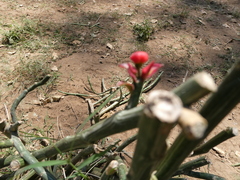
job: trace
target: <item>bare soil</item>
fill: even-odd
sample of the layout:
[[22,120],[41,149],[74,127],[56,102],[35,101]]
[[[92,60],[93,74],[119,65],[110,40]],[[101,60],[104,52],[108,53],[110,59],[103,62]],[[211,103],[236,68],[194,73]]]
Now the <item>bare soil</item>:
[[[26,0],[12,1],[0,0],[0,28],[7,28],[16,23],[20,23],[25,19],[32,19],[46,27],[43,35],[39,38],[39,42],[48,37],[57,37],[52,43],[44,52],[43,47],[37,50],[32,50],[15,46],[0,45],[0,86],[1,112],[0,117],[6,119],[5,106],[9,109],[13,101],[23,90],[23,82],[8,83],[13,79],[11,73],[20,62],[23,57],[31,61],[38,56],[46,58],[49,62],[50,67],[56,66],[60,75],[55,85],[44,94],[41,88],[32,92],[21,102],[18,108],[18,116],[27,120],[21,130],[27,129],[43,129],[47,135],[57,139],[74,134],[76,129],[88,115],[88,105],[84,99],[74,96],[65,96],[58,102],[48,103],[42,106],[33,103],[42,96],[51,97],[55,95],[64,95],[57,90],[74,93],[88,93],[85,87],[89,87],[88,76],[92,85],[97,92],[101,91],[100,85],[103,78],[107,87],[114,87],[118,81],[127,78],[126,72],[118,67],[118,64],[129,61],[129,57],[132,52],[139,50],[143,50],[148,52],[151,60],[164,64],[162,79],[155,88],[170,90],[180,85],[184,78],[188,78],[200,71],[205,70],[213,76],[217,84],[221,82],[231,65],[239,58],[240,40],[240,5],[238,0],[229,1],[225,0],[183,0],[135,1],[123,0],[119,1],[99,0]],[[239,135],[217,146],[226,154],[220,155],[212,150],[206,155],[211,159],[211,165],[198,169],[202,172],[207,172],[221,176],[229,180],[240,180],[240,167],[232,167],[233,164],[240,163]],[[141,23],[148,19],[155,32],[147,42],[138,42],[133,32],[133,26],[137,23]],[[211,134],[209,138],[228,127],[234,127],[240,130],[240,106],[237,106]],[[137,129],[110,137],[114,140],[119,138],[123,140],[135,133]],[[126,151],[131,155],[135,149],[132,144]],[[195,108],[202,106],[201,101]],[[5,35],[0,34],[0,39]]]

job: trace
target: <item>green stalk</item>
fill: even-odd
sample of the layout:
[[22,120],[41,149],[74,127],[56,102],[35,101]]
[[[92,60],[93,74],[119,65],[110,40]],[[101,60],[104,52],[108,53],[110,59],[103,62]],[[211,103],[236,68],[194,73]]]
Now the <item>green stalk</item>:
[[227,140],[230,138],[237,136],[238,132],[238,129],[234,128],[232,128],[228,127],[228,128],[222,131],[205,143],[200,146],[196,148],[191,156],[199,155],[200,154],[207,153],[210,149]]
[[196,146],[214,129],[231,110],[239,103],[240,99],[240,61],[238,61],[232,69],[219,87],[217,92],[212,95],[205,104],[200,111],[200,113],[208,122],[208,127],[203,138],[194,141],[187,139],[183,133],[180,134],[175,141],[158,167],[156,175],[160,180],[166,180],[170,179],[172,175],[176,172],[181,163],[186,159]]
[[143,84],[144,82],[141,80],[138,81],[140,82],[134,82],[134,89],[129,99],[128,104],[125,108],[126,110],[129,109],[130,109],[137,106],[138,105],[140,96],[141,96]]
[[[101,139],[110,135],[134,128],[136,128],[140,117],[141,117],[143,106],[139,106],[128,110],[121,111],[115,114],[111,117],[96,124],[74,136],[68,136],[62,139],[54,144],[34,152],[32,153],[37,159],[41,160],[45,158],[49,158],[59,153],[59,151],[64,152],[81,148],[84,148],[100,139]],[[8,166],[12,160],[20,156],[11,156],[0,159],[0,167]],[[183,89],[178,89],[178,91],[173,90],[173,92],[179,96],[183,103],[185,106],[187,101],[188,105],[190,103],[188,99],[183,98],[181,92],[187,88],[183,85],[180,87]],[[189,84],[187,89],[190,94],[195,94],[204,89],[200,87],[198,90],[197,88],[191,89]],[[197,99],[192,99],[193,103]],[[200,97],[195,97],[198,98]]]

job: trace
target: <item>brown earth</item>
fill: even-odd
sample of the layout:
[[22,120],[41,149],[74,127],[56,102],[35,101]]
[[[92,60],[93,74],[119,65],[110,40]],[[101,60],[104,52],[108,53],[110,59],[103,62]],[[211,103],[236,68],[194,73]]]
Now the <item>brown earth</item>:
[[[45,30],[44,35],[39,37],[39,41],[44,41],[49,37],[57,37],[46,46],[36,49],[21,48],[17,46],[10,46],[0,45],[0,80],[1,118],[6,118],[5,105],[9,108],[14,99],[19,95],[23,88],[23,82],[15,82],[11,74],[22,59],[31,61],[37,57],[46,58],[51,67],[57,66],[60,75],[54,87],[45,92],[40,89],[31,92],[18,107],[18,115],[27,120],[27,125],[22,127],[22,132],[27,126],[29,133],[33,129],[42,129],[49,136],[57,139],[74,134],[75,130],[88,115],[88,105],[84,99],[74,96],[65,96],[58,102],[54,102],[41,106],[33,104],[43,96],[51,97],[55,95],[63,95],[58,90],[75,93],[89,93],[84,89],[88,86],[88,76],[96,92],[100,92],[100,85],[103,78],[107,87],[114,87],[117,81],[125,79],[128,75],[117,64],[129,61],[129,57],[132,52],[139,50],[144,50],[148,52],[151,60],[164,64],[162,79],[155,89],[163,89],[170,90],[183,82],[184,77],[188,78],[200,71],[205,70],[213,76],[217,84],[221,82],[228,69],[239,58],[240,38],[240,5],[238,0],[227,1],[223,0],[189,0],[131,1],[127,0],[119,1],[102,0],[102,1],[64,0],[26,0],[12,1],[0,0],[0,25],[3,30],[9,30],[14,23],[21,24],[24,19],[30,19],[38,22]],[[217,146],[226,153],[221,157],[212,149],[207,155],[211,160],[211,165],[198,169],[202,172],[207,172],[224,177],[229,180],[240,180],[240,168],[230,166],[240,162],[239,135]],[[138,42],[133,34],[133,24],[140,23],[147,19],[156,30],[150,40],[144,43]],[[239,130],[240,106],[237,106],[210,135],[211,137],[227,127],[235,127]],[[134,133],[130,131],[110,137],[114,139],[125,139]],[[126,150],[132,155],[134,148],[134,144]],[[5,37],[1,30],[0,38]]]

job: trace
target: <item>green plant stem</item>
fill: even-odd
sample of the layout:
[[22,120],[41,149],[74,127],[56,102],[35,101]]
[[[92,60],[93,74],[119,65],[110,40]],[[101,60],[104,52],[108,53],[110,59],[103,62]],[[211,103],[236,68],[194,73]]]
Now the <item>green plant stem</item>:
[[205,156],[200,157],[198,158],[183,164],[179,167],[177,171],[174,175],[174,176],[182,174],[186,174],[184,173],[192,170],[195,169],[196,169],[203,166],[207,165],[211,163],[209,159]]
[[137,139],[137,134],[134,135],[122,143],[121,145],[117,147],[116,152],[120,152],[127,146],[133,142]]
[[191,172],[187,172],[186,175],[197,178],[207,180],[226,180],[225,178],[215,175],[207,173],[199,172],[189,171]]
[[66,175],[68,176],[71,172],[73,170],[72,166],[73,164],[74,165],[78,162],[83,158],[95,152],[93,146],[94,145],[91,145],[84,149],[73,158],[72,157],[71,164],[71,165],[68,165],[64,168],[65,170]]
[[54,156],[52,155],[58,154],[58,149],[62,152],[64,152],[81,148],[84,148],[100,139],[101,139],[110,135],[134,128],[137,126],[138,120],[141,115],[141,112],[144,106],[140,106],[129,110],[122,111],[115,114],[109,118],[96,124],[85,130],[84,130],[73,136],[67,136],[66,138],[62,139],[53,145],[47,147],[33,153],[36,157],[42,159],[46,158],[46,154],[49,157]]
[[11,163],[10,165],[10,169],[13,171],[15,171],[19,169],[25,165],[25,161],[23,159],[19,158],[18,159],[14,159]]
[[240,163],[236,163],[238,164],[234,164],[231,166],[236,167],[240,166]]
[[0,149],[8,148],[13,146],[13,141],[11,140],[6,140],[4,141],[0,141]]
[[213,130],[230,111],[239,103],[240,99],[240,94],[239,96],[240,88],[240,61],[238,61],[231,70],[219,87],[218,91],[213,94],[204,105],[200,111],[200,113],[208,122],[208,127],[206,130],[205,134],[202,138],[198,140],[192,141],[186,138],[182,132],[175,141],[158,167],[157,170],[156,176],[162,180],[168,180],[177,170],[180,165],[184,160],[203,139]]
[[230,138],[237,136],[238,132],[238,129],[234,128],[232,128],[228,127],[228,128],[222,131],[218,134],[205,143],[196,148],[191,156],[199,155],[200,154],[207,153],[210,149],[227,140]]
[[100,116],[106,113],[115,108],[119,105],[123,98],[122,95],[122,91],[120,88],[120,99],[119,100],[112,103],[111,105],[104,109],[99,112],[99,116]]
[[127,177],[128,169],[124,162],[123,161],[120,156],[116,156],[115,158],[118,162],[119,164],[117,169],[118,177],[119,175],[119,180],[127,180]]
[[109,96],[99,107],[94,110],[94,112],[89,115],[82,123],[82,124],[77,128],[76,133],[82,132],[81,131],[88,121],[94,117],[97,113],[99,113],[100,110],[112,99],[115,94],[117,90]]
[[[15,147],[21,156],[22,158],[23,156],[24,160],[30,164],[33,164],[38,162],[38,161],[26,148],[22,142],[22,140],[18,137],[17,128],[12,131],[11,132],[11,140],[12,140]],[[11,115],[13,123],[18,123],[16,113],[16,109],[19,104],[22,100],[24,98],[25,98],[28,93],[38,87],[44,84],[49,80],[51,76],[49,75],[47,75],[44,79],[37,83],[36,83],[27,89],[23,91],[20,95],[14,102],[12,105],[11,110]],[[47,180],[48,178],[48,176],[43,167],[36,167],[34,169],[40,177]],[[13,128],[11,129],[13,130]]]
[[[51,157],[59,153],[59,149],[62,152],[82,148],[84,148],[98,140],[113,134],[127,130],[132,129],[137,127],[138,121],[142,114],[143,106],[139,106],[128,110],[121,111],[115,114],[111,117],[96,124],[74,136],[68,136],[62,139],[54,144],[39,150],[32,153],[36,158],[40,160]],[[0,167],[8,166],[12,160],[18,156],[10,156],[5,158],[0,159]],[[177,91],[172,91],[179,96],[185,106],[185,101],[185,100],[180,93],[181,89]],[[193,89],[192,91],[188,87],[190,94],[198,93],[203,89]],[[186,87],[182,84],[182,88],[183,92]],[[193,103],[197,99],[192,99]],[[186,102],[189,104],[188,99]]]
[[[28,164],[33,164],[38,162],[38,160],[33,156],[32,155],[25,147],[21,140],[13,133],[12,132],[11,140],[12,138],[15,147],[21,156],[21,158],[22,156],[27,163],[28,161]],[[48,180],[48,176],[43,167],[37,167],[33,169],[37,172],[38,175],[44,179]]]
[[179,119],[178,122],[181,127],[183,132],[188,139],[193,139],[191,140],[202,138],[204,135],[206,129],[208,125],[207,120],[202,117],[199,113],[190,109],[184,108],[183,108]]
[[150,93],[138,126],[139,126],[138,139],[130,170],[128,176],[128,180],[145,180],[150,179],[152,172],[155,170],[156,166],[165,154],[167,148],[166,139],[169,135],[170,131],[174,126],[179,117],[181,112],[182,106],[181,100],[174,94],[170,92],[162,90],[154,91]]
[[[205,72],[200,72],[202,73],[199,73],[190,78],[190,79],[173,90],[174,94],[175,93],[183,99],[184,99],[185,104],[186,106],[190,105],[206,95],[211,92],[215,92],[217,89],[217,87],[213,79],[209,74]],[[184,89],[183,87],[184,85]]]
[[44,84],[49,80],[51,76],[49,75],[48,74],[45,78],[38,82],[33,85],[27,89],[22,92],[19,96],[18,99],[17,97],[11,107],[11,110],[10,110],[13,123],[16,123],[17,121],[16,109],[19,104],[22,100],[23,99],[25,98],[27,94],[39,86],[43,85]]
[[10,125],[5,121],[7,120],[1,120],[0,123],[0,130],[3,134],[9,138],[11,137],[11,136],[10,129],[9,131]]
[[33,176],[36,174],[34,170],[30,170],[30,171],[26,173],[22,178],[21,176],[21,180],[28,180]]
[[160,80],[161,78],[162,73],[163,75],[163,71],[161,71],[158,75],[153,81],[154,82],[150,82],[152,83],[146,86],[145,84],[147,84],[147,82],[143,85],[143,89],[142,92],[145,93],[146,93],[153,89],[157,84]]
[[145,83],[141,80],[138,81],[140,82],[134,82],[134,90],[130,96],[128,103],[129,104],[125,107],[126,111],[128,109],[130,109],[137,106],[139,102],[139,98],[142,92],[143,83]]

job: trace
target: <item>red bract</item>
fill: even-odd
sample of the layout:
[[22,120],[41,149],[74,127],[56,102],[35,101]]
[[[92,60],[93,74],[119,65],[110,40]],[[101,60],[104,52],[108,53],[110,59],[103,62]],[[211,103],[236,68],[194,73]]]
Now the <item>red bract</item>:
[[136,78],[137,74],[137,69],[130,63],[125,63],[118,65],[123,68],[127,69],[130,76],[131,78],[132,76],[132,78],[136,83],[137,79],[137,76]]
[[134,52],[130,57],[131,60],[137,65],[141,65],[147,62],[149,57],[147,53],[143,51],[136,51],[138,52]]
[[142,73],[141,76],[142,80],[144,80],[151,77],[153,75],[157,72],[159,68],[163,67],[163,64],[159,64],[154,62],[151,62],[151,63],[142,69]]

